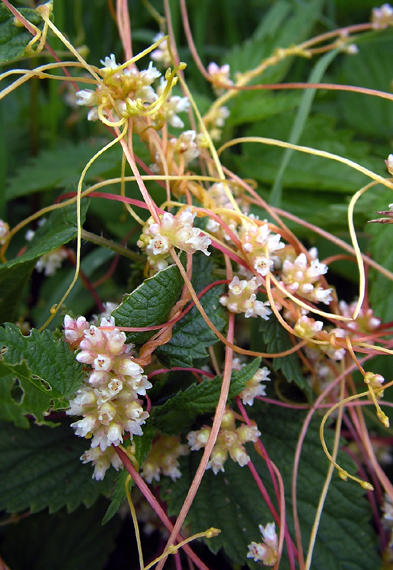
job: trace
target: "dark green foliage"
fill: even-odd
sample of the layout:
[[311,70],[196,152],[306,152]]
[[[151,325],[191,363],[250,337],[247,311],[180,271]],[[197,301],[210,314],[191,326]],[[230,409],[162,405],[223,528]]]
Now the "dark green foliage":
[[[2,2],[0,5],[0,62],[7,62],[25,55],[25,50],[29,42],[33,39],[33,35],[23,26],[15,25],[14,20],[14,16]],[[23,8],[19,10],[23,17],[37,27],[42,30],[44,23],[42,19],[35,10]],[[32,51],[38,47],[38,41]]]

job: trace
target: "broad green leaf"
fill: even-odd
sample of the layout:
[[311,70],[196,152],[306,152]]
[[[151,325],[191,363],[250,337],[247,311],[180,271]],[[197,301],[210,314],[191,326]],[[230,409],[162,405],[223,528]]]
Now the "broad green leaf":
[[0,419],[14,422],[17,427],[28,428],[29,424],[24,416],[29,415],[34,416],[37,422],[41,424],[54,425],[45,420],[45,414],[51,407],[55,407],[56,400],[52,398],[50,393],[45,391],[37,386],[37,379],[32,375],[26,362],[16,365],[10,366],[0,362],[1,372],[9,375],[4,378],[0,379],[1,391],[4,395],[5,399],[0,405]]
[[[17,26],[14,22],[14,16],[2,2],[0,5],[0,62],[7,62],[25,55],[25,50],[29,42],[33,39],[33,35],[23,26]],[[22,15],[26,19],[41,30],[42,30],[44,23],[42,19],[35,10],[27,8],[22,8],[18,10]],[[38,42],[34,45],[38,46]]]
[[[370,181],[365,175],[345,165],[333,160],[318,157],[296,151],[286,169],[282,183],[284,188],[289,188],[292,194],[296,189],[308,189],[315,192],[328,191],[344,193],[353,193]],[[353,140],[353,132],[346,130],[337,130],[334,118],[323,115],[317,115],[309,118],[299,142],[300,145],[326,151],[350,159],[375,172],[384,175],[386,170],[383,160],[372,155],[372,150],[369,144]],[[242,146],[242,155],[233,157],[240,172],[247,176],[269,185],[273,183],[277,175],[281,161],[283,149],[259,143],[247,143]],[[289,128],[293,121],[292,116],[285,113],[276,117],[268,118],[262,123],[255,124],[247,130],[247,136],[256,136],[287,141],[289,136]]]
[[92,480],[92,465],[83,465],[79,458],[89,446],[89,441],[77,437],[67,421],[63,421],[60,426],[53,428],[33,426],[28,430],[21,430],[5,422],[0,422],[0,454],[2,458],[0,466],[0,508],[10,513],[16,513],[29,509],[33,514],[48,507],[50,512],[55,512],[66,506],[70,513],[83,503],[87,506],[92,505],[102,493],[106,495],[111,491],[115,470],[109,470],[103,482]]
[[[385,276],[371,268],[369,279],[369,303],[376,316],[382,318],[384,322],[390,322],[393,318],[393,291],[392,282]],[[380,224],[371,224],[366,228],[372,236],[369,246],[369,250],[371,257],[389,271],[393,271],[393,250],[392,246],[393,240],[393,227],[389,224],[384,225]]]
[[[359,43],[359,53],[353,57],[345,57],[342,62],[340,78],[340,83],[359,86],[391,93],[392,62],[390,55],[393,48],[393,40],[391,34],[374,38],[371,42]],[[359,132],[377,138],[390,139],[393,126],[393,119],[391,111],[391,101],[379,97],[347,92],[341,92],[338,98],[338,102],[349,126]]]
[[[273,353],[277,353],[285,351],[293,347],[287,332],[282,326],[273,314],[272,314],[268,321],[259,320],[258,325],[258,329],[263,341],[262,343],[256,339],[254,341],[258,351]],[[276,371],[280,370],[288,382],[294,381],[301,389],[310,392],[310,388],[303,374],[301,364],[296,352],[285,357],[273,359],[273,369]]]
[[[130,294],[125,296],[123,302],[112,314],[115,319],[116,325],[128,327],[146,327],[165,323],[168,319],[170,312],[178,299],[182,290],[184,282],[176,265],[171,265],[145,281]],[[128,333],[128,339],[134,343],[141,344],[147,341],[156,331],[148,331],[139,333]]]
[[121,522],[120,518],[115,519],[112,523],[104,528],[99,523],[107,506],[104,502],[99,502],[88,509],[81,507],[70,514],[64,511],[53,514],[49,517],[45,512],[30,516],[14,524],[4,528],[0,536],[2,540],[2,555],[13,570],[47,570],[55,566],[57,570],[75,570],[85,568],[91,568],[95,570],[105,570],[109,555],[115,547],[115,539],[118,533]]
[[[18,169],[17,173],[6,190],[6,199],[8,200],[53,188],[64,188],[68,185],[78,183],[81,173],[89,161],[107,142],[90,144],[86,142],[76,144],[69,141],[63,142],[54,149],[42,151],[38,157],[30,159],[27,164]],[[109,149],[94,162],[87,172],[85,182],[109,172],[121,164],[121,151],[117,146]]]
[[72,396],[81,384],[83,374],[81,364],[76,361],[74,353],[69,349],[69,345],[62,339],[56,340],[52,332],[45,330],[40,333],[33,328],[29,336],[23,336],[19,328],[11,323],[6,323],[5,327],[0,329],[0,346],[5,348],[1,357],[2,365],[16,375],[29,380],[38,388],[52,398],[60,399]]
[[[0,322],[15,320],[17,309],[25,286],[38,259],[43,255],[63,245],[76,238],[77,233],[76,216],[76,205],[74,204],[52,212],[43,225],[39,227],[32,240],[28,243],[26,252],[4,264],[0,264]],[[82,200],[81,220],[84,221],[89,202],[88,200]]]
[[270,91],[246,91],[241,96],[234,99],[230,109],[230,114],[226,122],[229,125],[237,125],[247,123],[252,123],[263,120],[267,118],[287,111],[297,106],[299,102],[300,98],[298,93],[281,93],[275,94]]
[[[206,379],[201,384],[194,384],[184,391],[180,391],[173,397],[161,406],[153,407],[151,414],[152,421],[154,426],[161,431],[169,435],[176,435],[185,430],[189,429],[197,416],[209,413],[213,413],[218,403],[221,391],[222,377],[216,377],[211,380]],[[238,371],[233,371],[228,397],[228,402],[236,396],[245,388],[245,384],[254,376],[260,364],[260,359],[255,359],[250,364]]]
[[[188,519],[192,533],[212,526],[221,529],[221,534],[206,543],[215,554],[221,548],[234,564],[242,565],[246,563],[254,570],[260,566],[246,558],[250,541],[262,542],[258,527],[273,521],[273,517],[261,495],[251,473],[246,466],[242,468],[229,459],[225,464],[225,472],[214,475],[211,470],[207,471],[189,512]],[[321,520],[312,563],[313,570],[368,570],[379,567],[380,563],[376,548],[376,535],[371,523],[371,510],[359,485],[342,481],[335,472],[328,494]],[[286,499],[286,517],[291,535],[294,540],[291,504],[291,481],[294,455],[297,441],[304,418],[304,413],[276,407],[254,406],[252,416],[262,434],[261,438],[269,456],[279,469],[283,477]],[[329,464],[322,449],[319,438],[319,418],[309,427],[301,455],[297,491],[299,516],[302,530],[303,547],[307,550],[311,530]],[[168,502],[170,516],[179,513],[200,460],[201,452],[193,452],[188,456],[180,459],[182,475],[174,484],[167,478],[163,479],[162,495]],[[251,444],[246,444],[246,448],[270,496],[274,500],[274,491],[266,464],[254,450]],[[350,472],[356,471],[356,465],[344,454],[340,454],[339,463]],[[280,564],[280,570],[289,570],[289,562],[284,556]],[[327,437],[329,446],[332,438]]]
[[[216,335],[208,326],[195,305],[180,321],[175,324],[171,340],[166,344],[157,348],[155,353],[162,363],[170,367],[177,366],[190,367],[208,356],[207,348],[218,341]],[[227,313],[219,302],[219,298],[224,293],[224,287],[220,285],[207,291],[201,299],[201,303],[205,310],[207,315],[220,332],[225,328],[227,320]],[[193,255],[193,276],[192,283],[197,293],[212,282],[212,260],[201,253]]]
[[[307,37],[313,24],[320,14],[321,6],[321,0],[310,0],[303,5],[296,7],[291,3],[284,0],[279,0],[270,10],[258,26],[251,39],[236,47],[228,54],[226,61],[231,65],[231,74],[248,71],[260,65],[264,59],[272,56],[276,48],[285,48],[299,43]],[[257,78],[257,82],[270,83],[282,81],[292,61],[292,57],[266,69],[262,76]],[[305,9],[307,13],[307,18],[303,18]]]

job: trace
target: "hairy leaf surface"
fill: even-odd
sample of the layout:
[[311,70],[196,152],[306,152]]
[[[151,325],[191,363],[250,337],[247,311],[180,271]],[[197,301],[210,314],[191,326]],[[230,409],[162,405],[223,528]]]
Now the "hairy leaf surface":
[[101,494],[108,494],[112,487],[115,470],[109,470],[103,482],[92,480],[92,465],[83,465],[79,458],[89,446],[88,441],[77,437],[67,421],[63,421],[60,426],[54,428],[33,426],[28,430],[22,430],[4,422],[0,422],[0,452],[2,459],[0,466],[0,508],[12,513],[29,510],[33,513],[49,508],[49,512],[55,512],[66,506],[70,512],[82,504],[88,506],[93,504]]
[[[28,44],[34,37],[24,26],[15,25],[14,20],[14,16],[2,2],[0,5],[0,62],[7,62],[25,55],[25,50]],[[37,27],[42,30],[44,22],[34,9],[22,8],[19,11],[25,19]],[[34,45],[38,46],[38,42]]]

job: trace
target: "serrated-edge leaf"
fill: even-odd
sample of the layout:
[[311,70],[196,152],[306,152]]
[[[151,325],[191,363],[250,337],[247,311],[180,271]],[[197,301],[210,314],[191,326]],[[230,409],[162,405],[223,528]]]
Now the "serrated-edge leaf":
[[[176,265],[171,265],[152,277],[147,279],[130,294],[125,296],[123,302],[111,313],[115,319],[116,325],[130,327],[145,327],[159,325],[166,322],[173,307],[178,299],[183,287],[184,282]],[[127,339],[136,344],[140,344],[145,342],[157,331],[150,331],[138,333],[128,333]]]
[[22,375],[26,380],[30,380],[36,387],[40,389],[50,398],[68,398],[79,388],[83,376],[81,364],[76,361],[74,354],[70,351],[69,346],[63,339],[55,340],[54,334],[47,330],[40,333],[33,328],[29,336],[23,336],[19,328],[12,323],[6,323],[0,330],[0,346],[7,348],[1,357],[3,365],[9,368],[12,373],[18,374],[18,367],[25,365],[27,373]]
[[[197,416],[214,412],[219,400],[221,391],[222,377],[216,377],[210,380],[206,379],[201,383],[192,385],[184,391],[180,391],[172,398],[160,406],[153,407],[151,414],[153,425],[167,434],[177,434],[191,425]],[[230,385],[228,397],[228,401],[232,400],[244,389],[246,384],[256,373],[260,364],[260,359],[258,358],[240,370],[233,372]]]
[[70,512],[76,509],[82,503],[88,506],[94,503],[100,494],[108,494],[113,484],[114,471],[110,470],[103,481],[92,480],[92,466],[83,465],[79,458],[89,446],[85,439],[76,437],[68,422],[64,422],[54,429],[32,425],[29,430],[21,430],[5,422],[0,422],[0,454],[2,458],[0,465],[0,508],[10,513],[15,513],[28,509],[33,513],[48,507],[50,512],[55,512],[66,506]]
[[[4,63],[25,55],[25,50],[29,42],[33,39],[33,35],[23,26],[16,25],[14,16],[2,2],[0,5],[0,62]],[[42,30],[44,25],[44,21],[35,10],[27,8],[21,8],[19,11],[24,18],[37,27]],[[38,46],[38,41],[36,45]]]

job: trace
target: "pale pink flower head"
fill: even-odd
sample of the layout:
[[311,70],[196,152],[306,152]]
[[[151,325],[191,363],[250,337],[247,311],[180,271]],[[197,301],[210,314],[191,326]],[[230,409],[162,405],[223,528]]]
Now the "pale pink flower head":
[[253,558],[255,562],[261,562],[266,566],[274,566],[277,561],[278,555],[278,538],[275,529],[275,523],[268,523],[264,528],[261,524],[259,527],[262,537],[262,543],[253,542],[248,546],[249,550],[246,558]]

